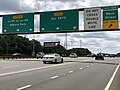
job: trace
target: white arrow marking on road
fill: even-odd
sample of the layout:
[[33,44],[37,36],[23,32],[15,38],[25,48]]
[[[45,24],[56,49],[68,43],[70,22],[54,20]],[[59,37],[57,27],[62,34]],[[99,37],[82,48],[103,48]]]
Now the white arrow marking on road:
[[33,85],[26,85],[26,86],[19,88],[15,89],[18,90],[22,90],[32,86]]

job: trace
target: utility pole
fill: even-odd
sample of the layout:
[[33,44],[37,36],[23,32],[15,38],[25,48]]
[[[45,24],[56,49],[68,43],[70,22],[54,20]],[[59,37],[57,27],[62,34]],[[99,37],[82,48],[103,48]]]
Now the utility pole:
[[33,50],[32,55],[34,58],[35,54],[35,43],[34,34],[33,37]]

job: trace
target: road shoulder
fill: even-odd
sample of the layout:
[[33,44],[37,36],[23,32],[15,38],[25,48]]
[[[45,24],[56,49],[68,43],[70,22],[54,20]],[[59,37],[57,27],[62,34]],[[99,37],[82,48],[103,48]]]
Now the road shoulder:
[[115,77],[111,85],[109,90],[120,90],[120,66]]

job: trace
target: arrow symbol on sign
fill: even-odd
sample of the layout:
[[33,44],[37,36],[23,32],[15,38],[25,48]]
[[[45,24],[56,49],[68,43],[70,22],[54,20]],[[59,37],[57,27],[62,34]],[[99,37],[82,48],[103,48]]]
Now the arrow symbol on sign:
[[32,31],[31,27],[29,30]]
[[19,32],[19,29],[16,30]]
[[112,24],[110,24],[109,28],[112,27]]
[[5,33],[7,30],[4,30]]
[[57,27],[56,29],[59,30],[61,28]]
[[42,28],[42,30],[45,30],[45,28]]
[[74,26],[73,29],[76,29],[76,26]]

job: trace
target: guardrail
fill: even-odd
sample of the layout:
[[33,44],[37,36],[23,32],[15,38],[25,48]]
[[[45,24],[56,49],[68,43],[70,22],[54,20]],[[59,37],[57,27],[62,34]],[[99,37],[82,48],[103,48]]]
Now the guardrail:
[[8,59],[20,59],[31,58],[35,58],[37,57],[29,56],[0,56],[0,58],[4,60],[6,59],[10,60]]

